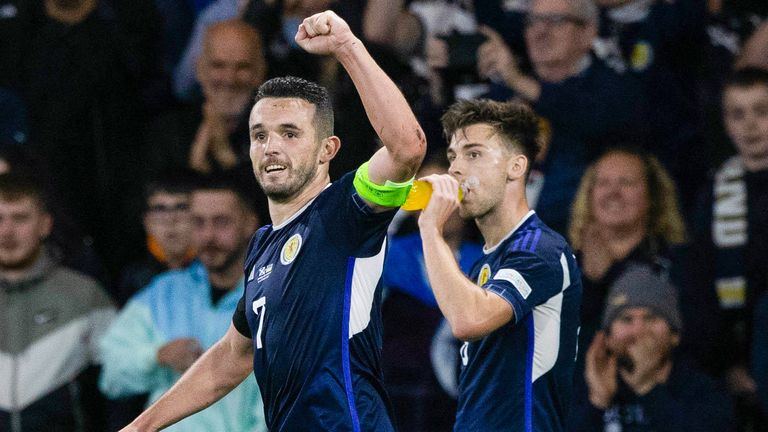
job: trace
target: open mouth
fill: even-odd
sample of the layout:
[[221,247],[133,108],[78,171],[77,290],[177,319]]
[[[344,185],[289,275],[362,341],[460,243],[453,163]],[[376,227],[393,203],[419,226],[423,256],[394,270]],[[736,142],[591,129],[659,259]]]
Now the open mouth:
[[270,173],[282,171],[286,169],[286,166],[278,164],[270,164],[265,167],[265,171],[266,173]]

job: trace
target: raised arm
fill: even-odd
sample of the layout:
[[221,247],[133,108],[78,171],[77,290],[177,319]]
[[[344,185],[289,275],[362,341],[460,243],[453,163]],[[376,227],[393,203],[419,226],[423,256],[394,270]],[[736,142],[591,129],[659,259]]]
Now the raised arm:
[[358,38],[351,32],[347,23],[330,10],[307,18],[300,26],[295,38],[297,43],[308,52],[316,54],[333,54],[344,67],[352,79],[359,93],[369,119],[384,145],[371,159],[368,172],[370,180],[378,184],[384,184],[388,181],[397,182],[409,180],[416,172],[424,156],[426,149],[426,142],[424,134],[406,100],[395,84],[376,63]]
[[198,359],[174,386],[121,432],[158,431],[187,417],[209,406],[223,397],[243,381],[252,370],[253,349],[251,340],[241,335],[231,324],[227,334]]
[[514,311],[510,304],[498,295],[483,288],[470,281],[461,271],[450,248],[444,239],[442,231],[446,221],[458,206],[458,183],[448,175],[432,175],[424,179],[432,184],[433,192],[428,205],[419,218],[418,224],[423,244],[425,265],[428,277],[440,309],[448,322],[454,335],[458,339],[466,341],[482,338],[514,319]]

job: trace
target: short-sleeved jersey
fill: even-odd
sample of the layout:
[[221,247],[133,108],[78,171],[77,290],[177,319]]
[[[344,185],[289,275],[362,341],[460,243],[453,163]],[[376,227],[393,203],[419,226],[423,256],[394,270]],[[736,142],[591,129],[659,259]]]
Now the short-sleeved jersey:
[[562,431],[571,398],[573,374],[577,348],[581,291],[580,273],[570,248],[561,236],[549,228],[531,211],[515,229],[493,249],[484,251],[484,256],[473,267],[470,278],[485,289],[499,295],[511,305],[514,311],[514,319],[485,337],[465,344],[461,347],[462,368],[459,385],[459,399],[455,431],[509,431],[532,432]]
[[396,211],[376,213],[358,195],[353,185],[354,173],[349,173],[329,186],[312,201],[279,226],[266,226],[257,231],[249,247],[245,270],[246,290],[232,322],[239,331],[254,341],[254,371],[265,405],[265,416],[270,431],[392,431],[391,408],[383,386],[380,362],[382,342],[381,303],[381,280],[386,246],[386,229]]

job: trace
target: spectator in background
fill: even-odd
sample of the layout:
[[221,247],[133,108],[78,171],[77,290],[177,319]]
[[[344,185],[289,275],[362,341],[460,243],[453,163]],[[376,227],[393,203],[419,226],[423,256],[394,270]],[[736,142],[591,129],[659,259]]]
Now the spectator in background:
[[[63,210],[54,199],[49,197],[46,201],[46,206],[53,219],[52,231],[46,240],[47,251],[62,265],[95,279],[109,288],[110,281],[105,272],[102,261],[95,251],[92,238],[84,233],[80,227]],[[27,146],[17,145],[0,146],[0,174],[12,173],[16,176],[29,177],[35,176],[39,178],[39,161],[29,154]],[[42,190],[51,190],[46,185],[40,184]]]
[[206,35],[209,28],[219,22],[238,19],[242,16],[243,10],[250,0],[217,0],[209,3],[194,20],[194,27],[191,31],[180,54],[180,58],[173,71],[173,92],[180,101],[194,102],[199,93],[199,84],[196,72],[197,64],[204,51]]
[[756,302],[768,289],[768,269],[764,244],[768,236],[768,71],[750,68],[735,72],[726,83],[723,93],[723,120],[729,136],[737,151],[735,155],[719,167],[702,197],[700,207],[696,214],[695,246],[690,273],[696,277],[688,298],[691,320],[696,320],[696,327],[707,328],[717,324],[716,340],[697,338],[693,353],[710,372],[726,377],[731,392],[737,396],[737,416],[743,425],[754,422],[756,430],[766,427],[765,419],[754,418],[756,399],[756,386],[749,369],[752,316]]
[[524,35],[528,53],[533,66],[534,75],[524,74],[518,66],[517,59],[500,34],[486,26],[480,29],[489,38],[480,48],[478,54],[478,70],[481,76],[503,84],[492,89],[491,96],[496,99],[515,97],[525,99],[550,127],[551,137],[542,167],[545,179],[536,209],[545,223],[557,231],[565,232],[572,198],[585,168],[601,151],[603,147],[618,137],[636,129],[645,101],[634,79],[619,74],[591,56],[590,51],[597,32],[598,12],[592,0],[533,0],[526,18]]
[[[609,150],[596,160],[585,173],[574,201],[572,218],[569,229],[569,238],[578,258],[583,277],[583,289],[579,346],[588,347],[600,326],[600,321],[608,292],[613,284],[632,263],[643,263],[651,266],[658,272],[668,276],[671,270],[671,247],[682,244],[685,240],[685,229],[672,180],[656,158],[642,151],[629,148],[615,148]],[[584,370],[579,367],[583,361],[583,349],[579,356],[577,371]]]
[[707,20],[706,2],[701,0],[596,0],[595,2],[602,10],[599,36],[595,44],[595,51],[598,57],[637,78],[643,93],[651,104],[644,121],[647,149],[661,161],[676,181],[683,208],[690,211],[695,201],[695,195],[706,178],[709,153],[700,149],[704,139],[702,117],[703,110],[700,99],[698,85],[700,81],[706,38],[705,27]]
[[137,292],[151,281],[158,274],[169,270],[184,268],[195,258],[195,251],[192,245],[192,224],[190,211],[190,197],[192,189],[192,179],[185,171],[173,171],[148,183],[145,188],[145,203],[143,223],[147,237],[147,255],[141,260],[129,265],[124,269],[118,289],[118,301],[122,306]]
[[[382,317],[384,326],[382,365],[384,372],[384,382],[394,406],[395,419],[400,432],[445,431],[452,430],[456,406],[452,398],[441,390],[430,362],[430,347],[432,339],[443,318],[427,278],[419,232],[390,236],[382,280],[387,293],[383,305]],[[473,264],[482,254],[482,245],[469,239],[470,228],[456,212],[444,226],[444,235],[464,273],[468,274]],[[422,165],[418,177],[447,172],[448,165],[444,153],[435,154]],[[458,346],[449,354],[458,359]]]
[[2,174],[0,178],[0,318],[0,430],[25,432],[36,431],[77,431],[102,429],[94,366],[98,364],[97,345],[113,318],[115,310],[108,297],[96,281],[61,266],[45,245],[45,240],[51,232],[53,220],[47,209],[42,190],[29,179],[11,174]]
[[[703,65],[703,80],[699,87],[701,92],[700,98],[705,114],[705,132],[706,142],[710,147],[702,152],[710,155],[710,169],[714,169],[723,161],[732,155],[732,145],[723,127],[721,106],[723,86],[734,70],[750,65],[754,66],[762,63],[763,59],[758,59],[752,56],[760,52],[752,49],[755,44],[750,41],[752,36],[768,16],[768,2],[761,0],[707,0],[709,15],[706,27],[707,40],[704,47],[705,53]],[[753,41],[758,43],[759,36]],[[759,63],[753,63],[756,59]]]
[[587,385],[587,394],[578,395],[583,400],[572,410],[569,431],[577,431],[690,432],[724,432],[733,430],[733,417],[732,406],[725,392],[718,389],[713,380],[674,356],[680,342],[682,323],[675,287],[657,275],[655,270],[646,266],[632,266],[616,281],[606,301],[602,327],[587,351],[585,378]]
[[[194,242],[199,253],[199,260],[187,267],[163,273],[129,301],[108,331],[101,344],[105,362],[98,386],[111,399],[149,392],[151,403],[165,393],[191,364],[226,332],[244,288],[243,271],[247,244],[259,221],[241,191],[228,181],[213,179],[192,191],[190,210],[194,228]],[[250,376],[227,396],[209,408],[167,429],[171,431],[265,431],[263,406],[254,377]]]
[[124,2],[112,0],[49,0],[37,2],[24,2],[12,0],[8,9],[17,12],[11,34],[14,54],[2,61],[10,63],[8,79],[27,104],[30,148],[45,164],[40,174],[50,177],[58,202],[83,230],[94,238],[96,248],[103,258],[112,278],[141,248],[141,229],[138,222],[141,178],[142,126],[147,114],[164,97],[159,94],[158,69],[156,62],[157,21],[154,6],[150,0]]
[[164,115],[152,126],[149,137],[149,175],[156,175],[164,170],[176,168],[189,168],[201,173],[217,171],[240,170],[246,172],[248,178],[252,178],[248,155],[249,135],[247,124],[248,116],[254,91],[264,81],[266,66],[262,52],[261,36],[253,27],[241,21],[229,20],[212,25],[206,32],[201,55],[197,60],[196,76],[202,88],[204,98],[201,102]]

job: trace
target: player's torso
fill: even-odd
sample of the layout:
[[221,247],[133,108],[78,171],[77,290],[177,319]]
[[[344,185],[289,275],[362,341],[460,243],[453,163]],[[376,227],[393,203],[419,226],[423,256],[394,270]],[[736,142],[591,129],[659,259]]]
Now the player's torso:
[[[460,395],[456,427],[456,431],[472,430],[497,431],[555,431],[562,430],[561,418],[562,402],[551,388],[558,387],[557,393],[570,393],[575,352],[581,291],[580,280],[571,280],[571,284],[563,293],[536,307],[519,322],[510,322],[483,338],[463,344],[460,351],[462,366],[459,391]],[[566,245],[553,242],[545,225],[529,224],[506,240],[493,252],[482,257],[475,265],[470,275],[471,280],[482,286],[499,271],[505,258],[511,253],[532,249],[537,229],[545,228],[540,237],[539,247],[560,249],[550,253],[563,259],[563,263],[557,262],[557,267],[568,266],[568,272],[580,277],[573,257]]]
[[[368,249],[371,257],[355,258],[361,251],[360,245],[342,236],[330,225],[343,226],[342,209],[334,216],[334,204],[321,195],[292,220],[278,227],[265,227],[258,233],[250,249],[246,265],[246,313],[254,343],[254,371],[265,401],[266,416],[272,430],[354,430],[353,414],[361,417],[383,415],[382,421],[388,421],[382,398],[374,387],[379,374],[379,356],[381,333],[379,310],[380,297],[379,278],[374,273],[362,295],[353,280],[360,279],[359,266],[383,267],[385,244],[382,237]],[[376,402],[367,405],[361,399],[372,400]],[[373,376],[371,381],[360,376]]]

